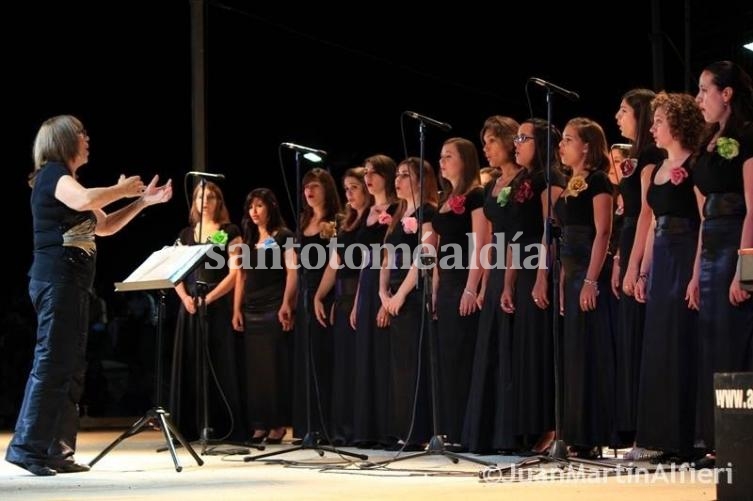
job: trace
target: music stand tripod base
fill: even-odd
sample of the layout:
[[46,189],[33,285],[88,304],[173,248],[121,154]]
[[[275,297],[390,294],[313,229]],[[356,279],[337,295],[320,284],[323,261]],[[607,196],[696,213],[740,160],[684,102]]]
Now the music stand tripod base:
[[182,467],[178,460],[175,447],[172,437],[173,435],[178,441],[192,456],[200,467],[205,463],[198,455],[169,419],[169,415],[165,410],[160,407],[154,407],[146,412],[145,415],[135,422],[129,429],[124,432],[98,455],[87,464],[92,467],[102,458],[124,440],[139,433],[149,427],[158,426],[162,431],[175,466],[176,472],[182,472]]

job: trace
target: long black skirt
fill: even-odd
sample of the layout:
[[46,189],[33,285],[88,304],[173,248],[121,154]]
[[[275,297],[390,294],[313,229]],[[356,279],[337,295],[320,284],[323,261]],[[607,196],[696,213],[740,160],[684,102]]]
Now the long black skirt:
[[697,346],[697,312],[688,308],[685,298],[688,283],[691,279],[698,235],[696,223],[680,218],[663,218],[657,221],[653,250],[653,259],[649,279],[639,392],[636,440],[638,446],[686,455],[690,454],[693,450],[696,415]]
[[436,300],[437,326],[438,379],[439,383],[438,400],[440,432],[446,435],[450,443],[461,443],[462,433],[469,393],[476,341],[478,330],[478,312],[462,317],[459,313],[460,300],[464,292],[468,270],[448,270],[440,269],[440,278]]
[[[299,286],[293,345],[293,393],[292,412],[293,436],[303,439],[307,432],[322,432],[327,429],[331,404],[333,345],[331,329],[323,327],[316,321],[313,303],[313,298],[318,288],[322,273],[316,271],[312,272],[301,270],[299,274]],[[325,310],[332,305],[331,294],[325,301]]]
[[[638,389],[640,377],[640,369],[645,319],[645,305],[636,301],[634,297],[620,292],[615,333],[615,378],[616,382],[615,391],[616,406],[615,413],[615,430],[618,437],[625,443],[632,443],[635,434],[636,424]],[[619,244],[620,248],[620,284],[623,283],[634,241],[636,228],[636,218],[629,218],[625,217],[623,223]]]
[[381,302],[378,294],[380,268],[373,269],[369,266],[360,273],[357,309],[357,324],[354,355],[355,367],[353,383],[354,399],[354,442],[361,444],[379,442],[387,443],[392,430],[389,424],[389,399],[390,329],[377,327],[376,318]]
[[278,312],[282,302],[282,291],[278,283],[268,294],[256,294],[254,300],[247,302],[248,309],[244,312],[245,328],[244,342],[245,368],[245,404],[247,420],[247,430],[267,430],[289,425],[291,416],[291,388],[289,339],[290,333],[284,332],[278,318]]
[[420,444],[428,441],[431,435],[430,382],[430,361],[428,357],[428,335],[432,319],[429,313],[421,314],[427,309],[422,306],[422,291],[413,289],[408,295],[398,315],[391,319],[390,332],[390,406],[391,411],[390,418],[391,435],[412,444]]
[[499,449],[515,449],[515,408],[516,394],[513,379],[512,338],[512,316],[501,310],[500,299],[504,284],[504,268],[494,268],[489,273],[483,306],[479,314],[478,329],[472,365],[472,372],[463,430],[462,443],[470,452],[487,452]]
[[355,370],[354,359],[356,334],[350,325],[350,314],[353,306],[358,283],[357,276],[342,278],[338,276],[335,287],[333,337],[334,342],[333,351],[332,388],[331,430],[332,438],[335,444],[340,445],[349,444],[352,440],[353,434],[354,395],[353,380]]
[[698,317],[699,347],[699,430],[698,435],[709,449],[715,448],[714,425],[714,408],[713,373],[718,372],[736,372],[753,371],[753,299],[749,299],[739,306],[733,306],[729,300],[729,288],[736,271],[742,226],[742,218],[724,218],[706,219],[703,224],[700,281],[700,309]]
[[[207,438],[214,439],[244,440],[248,438],[248,430],[244,429],[245,420],[240,397],[238,355],[241,351],[242,339],[232,329],[230,295],[226,295],[206,307],[206,322],[200,309],[196,314],[189,314],[181,303],[177,320],[174,345],[170,394],[170,409],[175,425],[188,440],[198,439],[204,429],[207,433]],[[205,390],[207,398],[203,397]]]
[[598,281],[600,291],[595,310],[587,312],[581,311],[580,296],[589,263],[594,234],[590,227],[567,226],[563,229],[562,264],[564,271],[564,305],[565,311],[563,339],[563,400],[562,437],[568,444],[581,447],[590,447],[608,444],[611,440],[614,406],[614,340],[608,309],[608,287],[609,279],[603,269]]
[[541,434],[554,429],[554,369],[553,350],[554,342],[552,324],[552,306],[544,310],[540,309],[533,301],[532,292],[536,279],[537,269],[522,269],[517,271],[516,287],[514,299],[515,309],[515,319],[513,331],[512,357],[513,363],[513,378],[517,387],[516,398],[516,433],[526,446],[535,441]]

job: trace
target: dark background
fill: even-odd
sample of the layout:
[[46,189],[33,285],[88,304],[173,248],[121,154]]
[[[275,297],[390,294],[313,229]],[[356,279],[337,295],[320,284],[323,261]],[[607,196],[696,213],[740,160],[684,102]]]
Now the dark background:
[[[398,159],[418,152],[417,121],[400,119],[403,110],[413,110],[453,125],[452,134],[478,141],[484,118],[497,113],[523,119],[547,114],[542,88],[525,84],[530,76],[543,78],[582,95],[576,104],[555,96],[553,121],[560,127],[572,116],[589,116],[602,124],[611,143],[621,141],[613,118],[623,92],[637,86],[695,93],[699,70],[716,59],[733,59],[753,74],[753,53],[741,48],[743,41],[753,41],[753,8],[748,1],[661,1],[657,33],[652,37],[650,0],[602,3],[587,9],[577,2],[562,2],[550,8],[536,2],[455,3],[448,7],[356,2],[340,8],[226,0],[206,4],[206,55],[207,166],[192,159],[191,34],[189,0],[161,2],[25,2],[14,5],[15,15],[6,14],[2,39],[6,166],[7,258],[2,296],[1,369],[24,384],[33,340],[33,328],[22,320],[30,315],[25,276],[31,261],[31,225],[26,178],[32,167],[31,146],[41,121],[56,114],[74,114],[84,122],[91,139],[90,163],[80,171],[84,186],[112,185],[120,173],[172,177],[176,194],[171,204],[149,208],[119,234],[99,241],[97,288],[113,317],[127,299],[113,292],[113,282],[124,278],[153,251],[172,242],[187,221],[188,208],[183,190],[184,173],[197,168],[227,175],[222,185],[233,220],[239,223],[245,194],[255,187],[271,186],[285,205],[282,170],[294,187],[294,153],[277,147],[284,140],[329,151],[327,164],[337,178],[344,169],[360,164],[366,156],[382,152]],[[435,166],[441,144],[450,135],[427,128],[427,157]],[[652,72],[652,40],[663,60],[663,84]],[[691,35],[686,42],[684,28],[687,16]],[[690,59],[684,61],[688,41]]]

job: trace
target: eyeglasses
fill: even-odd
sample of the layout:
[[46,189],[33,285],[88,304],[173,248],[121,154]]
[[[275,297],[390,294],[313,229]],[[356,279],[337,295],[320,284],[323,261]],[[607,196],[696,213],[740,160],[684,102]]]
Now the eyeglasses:
[[86,129],[83,128],[76,133],[80,135],[83,137],[89,137],[88,133]]
[[525,142],[536,139],[532,136],[524,135],[525,134],[521,134],[513,136],[513,141],[516,145],[525,143]]

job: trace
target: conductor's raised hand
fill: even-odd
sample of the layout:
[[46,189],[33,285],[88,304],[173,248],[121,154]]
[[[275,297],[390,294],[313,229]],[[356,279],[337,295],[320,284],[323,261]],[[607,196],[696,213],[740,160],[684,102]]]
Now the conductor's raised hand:
[[124,197],[131,198],[141,196],[145,190],[145,184],[141,181],[140,176],[132,176],[126,177],[125,175],[121,174],[118,180],[117,186],[122,192]]
[[150,182],[148,186],[146,186],[141,194],[142,199],[146,205],[152,205],[166,202],[170,200],[172,196],[172,184],[170,179],[164,184],[160,186],[156,185],[159,181],[159,176],[155,175]]

